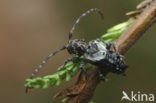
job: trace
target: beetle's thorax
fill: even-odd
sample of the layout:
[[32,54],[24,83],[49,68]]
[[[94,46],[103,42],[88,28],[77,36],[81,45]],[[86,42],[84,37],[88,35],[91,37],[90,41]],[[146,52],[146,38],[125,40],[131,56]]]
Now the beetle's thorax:
[[84,56],[85,56],[85,58],[91,61],[100,61],[100,60],[105,58],[107,51],[106,47],[104,45],[100,44],[100,42],[96,40],[91,40],[93,41],[90,41],[86,47],[86,52]]
[[87,45],[84,39],[77,39],[73,40],[70,40],[68,45],[67,46],[67,50],[70,54],[74,54],[80,56],[84,55],[84,54],[86,51],[86,45]]

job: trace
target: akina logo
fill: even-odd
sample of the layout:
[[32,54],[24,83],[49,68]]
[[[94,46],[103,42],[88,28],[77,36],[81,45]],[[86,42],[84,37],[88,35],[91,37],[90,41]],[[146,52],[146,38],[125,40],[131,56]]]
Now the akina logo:
[[155,99],[154,94],[150,93],[151,94],[141,93],[140,91],[136,92],[132,91],[131,92],[129,95],[124,91],[122,91],[122,95],[123,95],[121,99],[121,101],[125,101],[126,100],[131,101],[135,101],[142,102],[140,101],[149,102],[147,103],[152,102],[150,103],[154,102]]

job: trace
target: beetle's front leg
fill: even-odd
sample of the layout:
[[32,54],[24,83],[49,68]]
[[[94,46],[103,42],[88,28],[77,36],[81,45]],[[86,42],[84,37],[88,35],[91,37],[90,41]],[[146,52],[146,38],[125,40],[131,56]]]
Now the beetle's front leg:
[[83,60],[80,64],[80,69],[85,72],[86,72],[85,67],[85,62]]
[[90,75],[86,72],[88,71],[85,69],[85,62],[83,60],[80,64],[80,68],[85,74],[87,80],[89,76]]
[[66,61],[65,59],[63,66],[62,64],[62,68],[63,70],[65,66],[68,62],[72,62],[70,61],[74,62],[78,60],[78,57],[72,57],[68,58]]
[[118,49],[114,43],[112,45],[115,52],[119,54],[118,51]]
[[101,41],[106,45],[106,49],[110,50],[109,49],[111,48],[112,44],[113,43],[107,43],[102,39],[101,39],[97,38],[99,39],[95,39],[100,42]]
[[100,79],[104,81],[108,81],[108,79],[104,76],[100,70],[98,70],[98,72]]

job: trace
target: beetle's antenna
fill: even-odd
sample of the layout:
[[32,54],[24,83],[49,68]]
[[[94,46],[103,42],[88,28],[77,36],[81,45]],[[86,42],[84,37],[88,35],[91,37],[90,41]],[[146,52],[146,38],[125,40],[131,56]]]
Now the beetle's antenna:
[[34,77],[38,72],[44,65],[45,64],[46,64],[49,59],[59,52],[67,48],[65,47],[67,46],[63,46],[63,47],[56,51],[52,53],[44,59],[40,65],[39,65],[37,69],[36,68],[32,74],[31,73],[30,79],[33,79]]
[[[67,46],[63,46],[63,47],[54,52],[53,52],[44,59],[40,65],[36,68],[32,74],[31,73],[30,79],[33,79],[35,76],[44,65],[45,64],[46,64],[49,59],[59,52],[67,48],[65,47]],[[33,88],[31,87],[26,87],[25,92],[27,93],[29,88]]]
[[99,14],[101,17],[101,19],[104,19],[104,16],[101,10],[97,8],[93,8],[89,10],[82,14],[76,21],[69,33],[69,41],[72,37],[73,32],[80,21],[80,20],[88,14],[93,13],[91,12],[95,12],[99,13]]
[[[30,79],[33,79],[34,77],[44,65],[45,64],[46,64],[49,59],[59,52],[67,48],[65,47],[67,46],[63,46],[63,47],[56,51],[52,53],[44,59],[40,65],[39,65],[37,69],[36,68],[32,74],[31,73]],[[26,87],[25,93],[26,92],[27,93],[29,88],[32,88],[30,87]]]

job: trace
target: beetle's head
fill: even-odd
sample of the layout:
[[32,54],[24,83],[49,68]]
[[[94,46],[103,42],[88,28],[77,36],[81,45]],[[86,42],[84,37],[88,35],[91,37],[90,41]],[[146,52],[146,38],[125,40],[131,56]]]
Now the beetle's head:
[[80,56],[84,55],[84,54],[86,51],[86,44],[84,39],[76,39],[74,40],[69,40],[69,44],[67,46],[67,50],[70,54],[74,54]]

